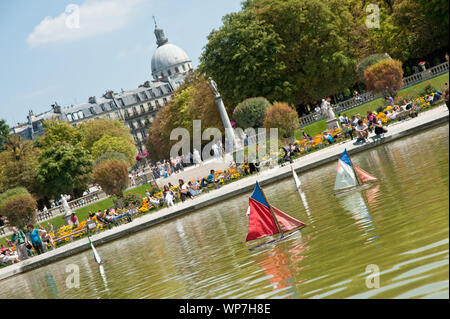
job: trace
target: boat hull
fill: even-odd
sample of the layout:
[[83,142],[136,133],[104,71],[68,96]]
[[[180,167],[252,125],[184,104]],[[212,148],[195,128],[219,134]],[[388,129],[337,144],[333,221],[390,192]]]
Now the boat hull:
[[250,251],[256,250],[257,249],[262,248],[267,246],[276,244],[298,233],[300,233],[300,229],[298,229],[286,235],[273,239],[269,241],[253,247],[249,248]]

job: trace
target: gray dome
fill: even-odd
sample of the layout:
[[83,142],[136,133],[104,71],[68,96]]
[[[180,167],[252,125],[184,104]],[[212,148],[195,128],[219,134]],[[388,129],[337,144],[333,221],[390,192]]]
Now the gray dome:
[[158,72],[172,66],[188,62],[192,62],[186,53],[186,52],[177,46],[169,43],[167,43],[157,48],[153,56],[151,61],[151,65],[152,73]]

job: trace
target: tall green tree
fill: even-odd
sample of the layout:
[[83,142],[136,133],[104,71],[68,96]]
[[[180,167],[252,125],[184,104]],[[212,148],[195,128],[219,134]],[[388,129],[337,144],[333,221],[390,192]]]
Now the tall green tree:
[[127,141],[132,144],[135,143],[133,138],[128,128],[121,121],[114,119],[101,118],[93,121],[89,121],[84,123],[80,125],[80,130],[83,136],[82,145],[88,150],[92,150],[94,143],[101,139],[103,136],[108,135],[108,136],[121,138]]
[[43,121],[44,131],[44,135],[36,140],[36,144],[42,148],[53,147],[53,146],[66,143],[74,145],[80,143],[82,140],[82,134],[78,127],[73,127],[70,123],[61,121],[58,119],[51,120]]
[[178,141],[170,141],[170,135],[172,130],[178,127],[187,129],[190,134],[192,143],[193,133],[193,120],[200,120],[202,132],[207,128],[217,128],[223,132],[223,126],[213,94],[204,76],[196,72],[185,80],[183,84],[174,92],[174,99],[158,113],[155,119],[149,129],[149,136],[146,143],[146,147],[152,158],[156,160],[168,158],[171,147]]
[[124,154],[127,157],[128,163],[130,166],[135,164],[136,160],[137,151],[135,145],[131,143],[123,138],[119,137],[115,137],[107,135],[104,135],[101,139],[97,141],[93,144],[91,153],[94,160],[96,160],[105,153],[116,152]]
[[10,131],[10,129],[8,125],[7,125],[5,120],[0,120],[0,150],[1,150],[5,142],[9,135]]
[[256,96],[264,96],[270,100],[291,98],[295,84],[288,81],[283,76],[286,72],[286,64],[280,58],[285,50],[282,38],[277,34],[272,26],[258,19],[252,9],[230,14],[223,17],[223,26],[218,30],[214,30],[209,34],[207,43],[200,58],[201,64],[199,69],[215,80],[226,103],[233,107],[245,99]]
[[30,192],[36,196],[40,195],[40,188],[37,179],[39,164],[38,158],[40,150],[34,146],[33,142],[29,140],[24,140],[17,136],[10,136],[5,143],[5,149],[0,154],[0,192],[4,192],[8,189],[12,189],[16,187],[25,187]]
[[[294,84],[296,88],[294,92],[296,103],[308,103],[339,92],[354,83],[356,79],[355,68],[357,59],[352,52],[352,38],[353,18],[344,2],[340,1],[300,0],[262,0],[255,3],[253,7],[259,20],[264,21],[266,25],[271,25],[275,31],[281,38],[285,48],[278,58],[287,66],[283,75],[288,82]],[[278,99],[291,102],[291,99]]]
[[43,191],[45,195],[58,197],[61,194],[69,194],[77,196],[82,195],[83,191],[87,189],[88,184],[91,180],[92,176],[93,162],[92,157],[89,152],[80,145],[74,145],[66,143],[44,148],[39,157],[40,166],[37,178],[42,187]]

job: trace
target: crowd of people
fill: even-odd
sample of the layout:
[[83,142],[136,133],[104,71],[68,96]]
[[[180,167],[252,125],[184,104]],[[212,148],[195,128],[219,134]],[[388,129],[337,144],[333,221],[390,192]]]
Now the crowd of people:
[[[35,254],[39,255],[47,251],[49,246],[54,248],[55,246],[54,242],[50,234],[53,232],[53,225],[49,222],[49,232],[41,225],[37,227],[30,225],[26,226],[26,231],[19,230],[18,227],[12,227],[12,231],[13,233],[10,239],[6,237],[6,246],[2,244],[0,248],[0,261],[2,264],[15,263],[27,259]],[[32,248],[34,252],[33,254]]]
[[[131,186],[135,186],[138,184],[144,184],[142,181],[147,171],[151,172],[152,176],[156,180],[160,178],[167,178],[174,174],[184,171],[185,168],[192,166],[198,166],[203,164],[200,153],[196,148],[193,152],[189,152],[180,156],[174,157],[148,164],[143,167],[132,170],[129,175],[130,183]],[[223,159],[225,155],[225,151],[221,139],[212,144],[211,149],[213,154],[211,156],[216,159]]]

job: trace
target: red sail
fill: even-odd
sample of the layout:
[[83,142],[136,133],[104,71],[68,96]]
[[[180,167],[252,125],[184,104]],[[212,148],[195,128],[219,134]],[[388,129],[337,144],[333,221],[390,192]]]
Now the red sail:
[[353,165],[359,177],[363,184],[364,183],[365,183],[377,180],[377,178],[371,175],[354,164]]
[[271,213],[268,207],[253,199],[254,198],[249,198],[250,213],[249,218],[249,228],[248,235],[245,241],[250,241],[272,235],[278,233],[278,229]]
[[276,217],[279,225],[284,233],[301,227],[304,227],[305,225],[304,223],[284,213],[275,207],[271,205],[271,206]]

